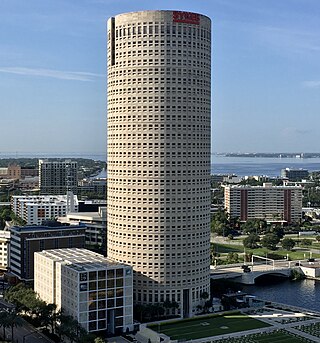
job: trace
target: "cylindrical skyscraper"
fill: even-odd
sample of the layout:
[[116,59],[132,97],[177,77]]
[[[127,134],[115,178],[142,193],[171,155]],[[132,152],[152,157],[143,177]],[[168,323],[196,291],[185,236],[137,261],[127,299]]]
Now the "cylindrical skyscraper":
[[108,257],[133,266],[135,272],[134,283],[134,301],[138,304],[169,302],[179,303],[179,314],[189,317],[203,301],[205,293],[209,293],[210,237],[210,138],[211,74],[211,22],[208,17],[195,13],[176,11],[143,11],[118,15],[108,20],[108,123],[107,252]]

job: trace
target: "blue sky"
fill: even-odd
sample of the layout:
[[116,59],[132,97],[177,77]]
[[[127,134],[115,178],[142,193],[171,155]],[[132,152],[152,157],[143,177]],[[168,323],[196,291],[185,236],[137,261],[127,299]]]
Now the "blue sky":
[[124,12],[148,9],[177,9],[202,13],[212,18],[212,147],[214,152],[309,152],[319,152],[320,102],[320,28],[319,24],[320,0],[202,0],[192,1],[75,0],[0,0],[0,74],[1,152],[53,152],[103,153],[106,149],[106,21],[108,17]]

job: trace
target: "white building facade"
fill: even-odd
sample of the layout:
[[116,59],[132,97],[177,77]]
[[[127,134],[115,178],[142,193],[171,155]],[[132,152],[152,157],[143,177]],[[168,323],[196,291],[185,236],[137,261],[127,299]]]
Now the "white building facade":
[[55,249],[35,253],[35,267],[34,290],[39,294],[40,298],[48,303],[55,303],[58,309],[63,309],[66,313],[74,318],[89,332],[100,331],[105,330],[110,333],[117,333],[126,332],[127,328],[133,331],[132,269],[131,267],[111,261],[100,255],[85,249]]
[[[47,196],[43,195],[41,196],[11,196],[11,209],[14,213],[25,221],[27,225],[41,225],[44,220],[57,219],[55,218],[66,216],[68,212],[68,195],[57,195]],[[76,195],[71,195],[73,199],[72,203],[73,211],[78,211],[78,199]]]
[[302,211],[302,187],[298,186],[274,186],[270,183],[266,183],[262,186],[237,185],[231,186],[224,186],[225,203],[225,207],[231,218],[237,217],[242,221],[257,218],[264,219],[270,222],[285,222],[289,223],[293,222],[297,222],[301,219]]
[[107,236],[107,256],[117,261],[134,266],[134,302],[142,304],[170,301],[178,302],[180,315],[187,317],[196,311],[196,306],[201,303],[202,292],[209,292],[210,238],[210,132],[211,98],[211,22],[208,17],[195,13],[176,11],[144,11],[118,15],[108,20],[108,103]]
[[7,269],[8,263],[9,244],[10,240],[10,231],[6,230],[0,230],[0,269],[2,270]]

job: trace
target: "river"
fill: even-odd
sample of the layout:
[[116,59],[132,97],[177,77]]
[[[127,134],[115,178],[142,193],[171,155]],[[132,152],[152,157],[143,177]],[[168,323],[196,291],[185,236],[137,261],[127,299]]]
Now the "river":
[[243,286],[243,291],[256,296],[262,299],[286,304],[300,307],[305,308],[311,310],[320,311],[320,282],[315,280],[305,279],[306,280],[292,281],[287,280],[275,283],[261,285]]

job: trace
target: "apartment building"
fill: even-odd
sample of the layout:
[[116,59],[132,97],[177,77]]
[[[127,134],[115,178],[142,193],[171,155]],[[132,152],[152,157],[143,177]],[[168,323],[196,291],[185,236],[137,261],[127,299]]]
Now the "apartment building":
[[[27,225],[41,225],[43,221],[55,219],[59,217],[67,216],[68,211],[77,212],[78,210],[78,200],[77,196],[69,193],[68,195],[58,195],[22,196],[11,196],[11,210],[18,216],[25,221]],[[71,201],[67,200],[71,197]]]
[[39,182],[40,194],[47,195],[60,195],[65,194],[69,191],[74,192],[72,193],[77,194],[77,162],[69,160],[61,161],[57,161],[39,160]]
[[225,203],[225,207],[231,218],[238,217],[241,221],[245,221],[249,219],[260,218],[272,222],[288,222],[286,223],[297,222],[301,218],[302,210],[302,187],[298,186],[274,186],[270,183],[264,183],[263,186],[236,185],[232,186],[224,186]]

